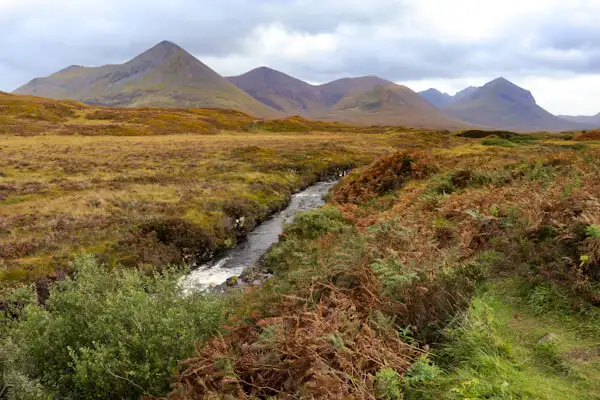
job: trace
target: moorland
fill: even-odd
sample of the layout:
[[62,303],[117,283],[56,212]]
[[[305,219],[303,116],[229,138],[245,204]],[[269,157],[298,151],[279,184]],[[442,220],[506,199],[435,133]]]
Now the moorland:
[[[170,398],[391,399],[596,399],[600,386],[600,284],[599,132],[523,133],[466,129],[455,131],[389,126],[358,126],[293,117],[263,119],[230,109],[118,108],[0,93],[0,395],[12,399]],[[260,264],[272,276],[259,286],[233,289],[224,294],[198,291],[182,296],[179,280],[192,262],[209,259],[242,240],[256,225],[287,203],[293,191],[350,169],[331,192],[325,207],[298,215]]]

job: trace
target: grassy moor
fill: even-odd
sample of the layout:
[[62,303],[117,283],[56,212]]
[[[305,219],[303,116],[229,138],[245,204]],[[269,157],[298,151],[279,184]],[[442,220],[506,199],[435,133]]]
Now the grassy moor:
[[[357,126],[292,117],[266,120],[228,109],[112,108],[0,92],[0,395],[12,399],[98,398],[241,399],[596,399],[600,386],[600,199],[600,137],[596,131],[522,134],[506,131],[464,130],[455,132],[386,126]],[[190,265],[208,260],[241,243],[258,224],[286,205],[294,192],[318,181],[347,173],[328,196],[325,207],[298,215],[256,267],[268,280],[215,292],[194,291],[182,296],[180,279]],[[369,98],[357,97],[355,105],[363,108]]]

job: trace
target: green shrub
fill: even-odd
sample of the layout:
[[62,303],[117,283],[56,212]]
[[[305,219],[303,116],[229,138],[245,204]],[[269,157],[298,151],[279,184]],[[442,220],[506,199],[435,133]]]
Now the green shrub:
[[320,236],[327,233],[338,233],[342,232],[349,227],[341,214],[335,207],[327,206],[318,209],[298,214],[292,223],[285,228],[286,234],[295,236],[301,239],[315,239]]
[[585,230],[586,236],[589,237],[596,239],[600,239],[600,226],[593,224],[589,225],[588,225]]
[[484,140],[480,143],[485,146],[495,146],[511,148],[516,146],[516,144],[510,141],[505,139],[495,138],[490,138],[485,140]]
[[432,183],[429,187],[429,191],[434,193],[441,194],[449,194],[453,193],[456,189],[452,181],[452,175],[439,175],[435,176],[431,179]]
[[384,368],[376,373],[375,388],[378,399],[393,400],[399,400],[403,399],[402,390],[402,378],[396,371],[390,368]]
[[[168,392],[170,379],[177,367],[178,361],[192,355],[196,342],[217,331],[231,308],[232,299],[211,297],[200,293],[181,296],[178,280],[182,273],[172,268],[160,274],[149,276],[134,270],[109,270],[90,256],[78,256],[74,262],[75,278],[59,282],[53,287],[45,308],[32,304],[26,305],[17,322],[12,322],[2,342],[4,376],[9,376],[13,383],[20,380],[32,391],[45,389],[57,398],[95,399],[100,398],[136,398],[144,394],[163,395]],[[9,390],[9,397],[22,398],[17,391],[18,385]],[[6,357],[7,349],[11,349],[10,357]]]
[[427,391],[434,387],[436,383],[436,379],[444,372],[434,363],[425,356],[423,356],[416,361],[406,373],[404,377],[404,384],[406,396],[407,399],[415,399],[420,397],[420,393]]
[[396,261],[394,258],[390,260],[378,260],[370,265],[370,267],[373,272],[378,278],[385,293],[393,297],[399,292],[399,289],[403,287],[419,281],[419,275],[414,271],[412,271]]

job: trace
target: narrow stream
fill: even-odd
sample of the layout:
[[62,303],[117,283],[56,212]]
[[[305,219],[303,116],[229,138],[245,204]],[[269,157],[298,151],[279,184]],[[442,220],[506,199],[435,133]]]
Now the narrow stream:
[[335,180],[330,182],[320,182],[304,190],[293,195],[289,204],[285,209],[277,213],[255,228],[248,236],[246,240],[220,258],[201,265],[182,280],[182,287],[184,291],[205,288],[222,284],[231,277],[240,275],[244,269],[255,264],[270,247],[277,242],[285,224],[290,223],[298,212],[305,211],[317,208],[324,204],[323,196],[336,184]]

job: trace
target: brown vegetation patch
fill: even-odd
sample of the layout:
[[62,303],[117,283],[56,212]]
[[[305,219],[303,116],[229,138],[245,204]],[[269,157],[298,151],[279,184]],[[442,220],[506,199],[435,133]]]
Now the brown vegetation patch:
[[587,132],[579,134],[575,136],[574,136],[572,140],[577,141],[591,141],[600,140],[600,130],[592,130]]
[[273,397],[282,399],[303,398],[335,398],[374,399],[374,376],[381,368],[388,367],[402,374],[419,352],[392,335],[380,332],[370,325],[364,308],[359,306],[354,299],[336,290],[323,297],[314,310],[307,307],[299,311],[296,302],[284,300],[282,306],[288,308],[281,316],[256,320],[252,323],[233,328],[226,336],[213,339],[201,349],[196,357],[186,361],[175,390],[169,398],[176,399],[195,399],[227,395],[240,399]]
[[367,201],[379,195],[387,193],[402,187],[411,179],[421,179],[433,172],[436,168],[433,158],[423,153],[414,153],[398,152],[390,156],[380,159],[360,173],[352,174],[348,177],[334,190],[332,198],[336,203],[354,203]]

